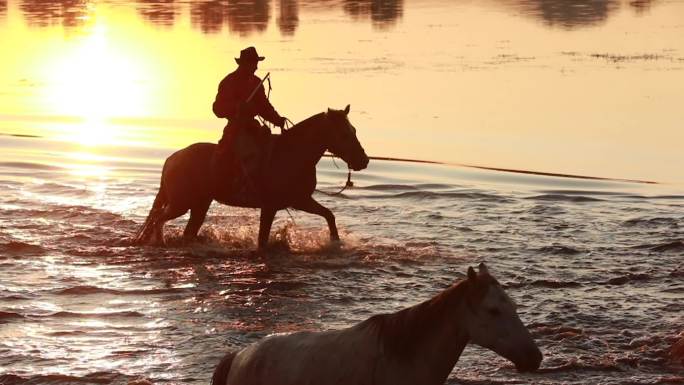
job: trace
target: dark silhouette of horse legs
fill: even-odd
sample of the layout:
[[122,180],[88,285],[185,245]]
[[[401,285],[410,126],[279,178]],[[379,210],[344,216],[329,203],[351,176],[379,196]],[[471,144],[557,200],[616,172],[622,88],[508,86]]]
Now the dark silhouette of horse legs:
[[211,199],[203,200],[189,207],[186,204],[178,203],[178,200],[169,199],[168,192],[162,183],[155,199],[151,210],[143,226],[136,237],[138,242],[149,241],[154,245],[164,245],[163,230],[164,225],[167,221],[175,219],[183,215],[190,209],[190,218],[184,230],[183,239],[186,243],[195,240],[201,226],[205,220],[206,214],[212,201]]
[[306,197],[308,198],[291,206],[295,209],[303,211],[321,216],[326,219],[329,228],[330,236],[331,241],[336,242],[340,240],[339,234],[337,229],[334,214],[330,210],[319,203],[311,197]]
[[258,238],[258,249],[264,249],[268,242],[272,225],[277,209],[271,207],[265,206],[267,207],[262,207],[260,217],[260,228]]
[[206,214],[213,200],[207,200],[191,208],[190,209],[190,217],[183,234],[183,238],[187,243],[196,239],[200,228],[205,220]]
[[[334,214],[327,208],[323,206],[311,197],[308,197],[295,203],[290,206],[294,209],[303,211],[309,213],[318,215],[326,219],[329,228],[330,236],[330,240],[337,243],[340,239],[336,225]],[[267,244],[269,239],[271,227],[278,209],[270,206],[266,206],[261,209],[259,234],[258,241],[258,248],[263,249]]]

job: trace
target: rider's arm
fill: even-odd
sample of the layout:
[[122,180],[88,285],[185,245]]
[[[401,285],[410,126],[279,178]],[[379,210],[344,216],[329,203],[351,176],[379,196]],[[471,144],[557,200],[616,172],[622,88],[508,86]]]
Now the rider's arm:
[[256,93],[254,95],[252,100],[250,104],[253,106],[255,112],[263,118],[268,121],[278,126],[282,125],[284,118],[278,114],[266,96],[265,91],[263,86],[260,86]]

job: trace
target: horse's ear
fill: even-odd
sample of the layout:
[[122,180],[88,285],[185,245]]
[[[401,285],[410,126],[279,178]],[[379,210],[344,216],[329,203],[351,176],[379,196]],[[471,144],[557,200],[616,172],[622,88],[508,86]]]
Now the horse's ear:
[[328,114],[332,113],[333,110],[329,108],[327,109],[327,113],[330,113]]
[[344,110],[345,114],[347,114],[348,115],[350,111],[350,105],[348,104]]
[[469,267],[467,271],[467,276],[469,280],[475,280],[477,279],[477,275],[472,267]]
[[480,263],[478,266],[478,269],[479,275],[490,275],[490,274],[487,267],[484,263]]

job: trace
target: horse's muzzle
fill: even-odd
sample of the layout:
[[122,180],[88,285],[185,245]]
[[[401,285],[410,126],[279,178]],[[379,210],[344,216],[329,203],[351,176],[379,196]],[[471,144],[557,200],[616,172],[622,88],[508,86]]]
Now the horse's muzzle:
[[531,372],[535,371],[539,368],[543,358],[542,354],[539,349],[535,347],[529,350],[525,355],[523,359],[518,360],[514,363],[517,371],[522,372]]
[[360,171],[368,167],[369,161],[369,159],[364,153],[363,156],[360,160],[356,161],[352,164],[349,166],[355,171]]

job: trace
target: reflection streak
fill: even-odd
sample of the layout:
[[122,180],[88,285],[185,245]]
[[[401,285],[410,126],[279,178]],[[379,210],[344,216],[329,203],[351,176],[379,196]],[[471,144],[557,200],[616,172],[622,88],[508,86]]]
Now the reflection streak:
[[66,27],[79,27],[85,24],[89,11],[93,4],[91,1],[75,0],[55,0],[33,1],[26,0],[21,2],[20,8],[29,24],[36,26],[44,27],[59,23]]
[[401,18],[403,14],[403,0],[344,0],[343,8],[347,14],[351,15],[352,19],[359,20],[368,18],[372,21],[373,25],[379,28],[386,28],[394,24],[397,20]]
[[138,12],[147,20],[157,25],[172,26],[176,20],[177,10],[173,0],[138,0]]
[[[502,2],[517,9],[525,15],[541,19],[546,24],[553,27],[560,27],[570,29],[595,25],[606,21],[610,15],[615,14],[621,5],[620,0],[507,0],[502,0]],[[637,13],[642,13],[648,11],[655,0],[633,0],[628,3]]]
[[[179,22],[189,7],[189,17],[192,25],[207,34],[220,33],[226,26],[230,32],[243,36],[248,36],[253,33],[262,33],[267,30],[271,17],[271,0],[190,0],[187,7],[174,0],[134,0],[138,14],[146,21],[155,25],[172,26]],[[46,27],[61,23],[64,27],[71,28],[80,27],[87,23],[89,11],[97,4],[96,0],[85,1],[81,0],[50,0],[38,2],[23,0],[20,7],[28,23],[33,26]],[[404,0],[339,0],[331,3],[342,7],[347,15],[358,21],[370,20],[374,27],[382,29],[393,26],[403,16]],[[307,0],[278,0],[277,6],[278,14],[275,22],[282,36],[293,36],[299,26],[301,4],[306,5],[315,5],[317,1]],[[6,0],[0,0],[0,16],[6,11]]]

